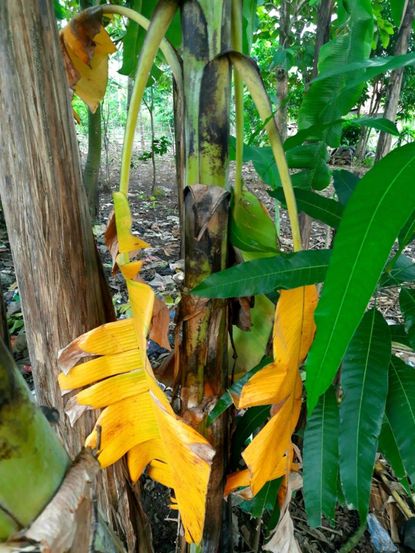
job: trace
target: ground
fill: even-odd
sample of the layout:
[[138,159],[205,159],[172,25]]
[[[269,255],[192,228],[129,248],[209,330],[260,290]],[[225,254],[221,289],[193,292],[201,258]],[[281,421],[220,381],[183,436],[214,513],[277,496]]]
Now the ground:
[[[165,157],[157,160],[157,189],[151,193],[152,171],[150,162],[133,163],[130,195],[135,232],[152,245],[146,252],[142,276],[166,302],[170,309],[172,322],[174,318],[175,307],[180,296],[180,286],[183,279],[183,262],[180,258],[180,232],[176,192],[174,163],[172,158]],[[296,530],[296,536],[303,553],[346,551],[342,548],[359,527],[357,515],[353,512],[338,509],[335,528],[331,528],[329,523],[318,529],[311,529],[307,524],[301,494],[299,492],[292,503],[291,511]],[[111,191],[115,189],[118,181],[119,153],[116,147],[113,153],[107,151],[107,157],[101,177],[101,187],[98,218],[94,227],[94,231],[118,312],[123,313],[126,300],[122,277],[110,275],[111,262],[103,241],[105,225],[112,208]],[[5,230],[4,222],[0,220],[0,269],[1,283],[14,336],[13,340],[14,354],[30,385],[30,363],[25,344],[18,292]],[[174,553],[177,534],[177,514],[168,508],[168,491],[146,478],[143,483],[143,503],[153,526],[154,548],[157,553]],[[257,523],[246,515],[240,515],[239,509],[235,509],[235,552],[261,551],[263,538],[257,539]],[[249,164],[244,170],[244,179],[247,186],[261,198],[272,211],[273,201],[266,193],[264,186],[259,180],[253,168]],[[331,236],[323,225],[313,223],[311,238],[311,248],[327,247],[331,240]],[[396,294],[391,292],[382,299],[382,309],[389,319],[397,321],[399,317],[396,307]],[[150,358],[157,366],[169,353],[151,342],[150,347]],[[366,532],[356,546],[346,550],[364,553],[374,551]],[[282,232],[281,247],[288,251],[290,243],[286,214],[282,211],[281,226]]]

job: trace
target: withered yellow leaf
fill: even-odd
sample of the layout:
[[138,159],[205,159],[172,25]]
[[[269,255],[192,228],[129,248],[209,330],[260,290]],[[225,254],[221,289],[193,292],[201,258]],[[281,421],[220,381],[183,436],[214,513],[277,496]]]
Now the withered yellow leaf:
[[273,333],[273,345],[274,361],[253,376],[243,388],[237,407],[244,408],[256,405],[271,405],[271,419],[255,437],[242,454],[250,475],[249,487],[254,495],[270,480],[288,474],[293,464],[293,447],[291,438],[299,418],[302,401],[302,384],[299,372],[299,367],[306,357],[315,333],[314,314],[318,299],[316,286],[307,286],[281,292],[276,309]]
[[[130,261],[131,247],[135,251],[148,245],[131,234],[131,217],[127,200],[124,194],[117,194],[115,204],[115,216],[120,252],[117,257],[117,262],[126,281],[132,313],[131,318],[103,325],[79,337],[61,352],[60,360],[67,374],[60,374],[59,381],[62,389],[67,390],[89,385],[70,400],[72,410],[68,413],[72,421],[82,413],[82,408],[103,408],[93,431],[86,441],[86,445],[97,450],[99,463],[104,467],[111,465],[127,453],[130,477],[135,482],[147,467],[149,476],[173,489],[172,508],[179,509],[187,541],[199,543],[202,538],[207,490],[214,451],[205,438],[174,414],[168,399],[159,386],[146,355],[146,342],[153,314],[154,292],[146,283],[136,279],[141,266],[141,261]],[[99,355],[86,363],[76,364],[86,355]]]
[[64,50],[65,68],[70,86],[78,96],[84,100],[92,112],[95,112],[105,93],[108,76],[108,55],[117,51],[108,34],[101,24],[101,10],[85,10],[71,21],[61,32],[61,40]]
[[245,408],[256,405],[265,405],[278,403],[286,398],[291,393],[294,383],[293,376],[304,359],[311,345],[315,332],[314,313],[318,299],[317,291],[315,286],[308,286],[287,290],[282,290],[276,308],[273,335],[273,343],[274,361],[262,369],[251,378],[243,388],[238,404],[238,408]]

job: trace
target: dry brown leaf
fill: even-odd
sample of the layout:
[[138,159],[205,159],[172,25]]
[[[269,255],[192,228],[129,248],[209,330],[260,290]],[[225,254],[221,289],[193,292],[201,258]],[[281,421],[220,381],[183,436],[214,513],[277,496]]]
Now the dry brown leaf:
[[66,72],[70,86],[74,91],[89,107],[91,111],[95,112],[105,93],[108,76],[108,55],[117,51],[101,22],[102,12],[100,8],[85,10],[71,21],[61,32],[61,42]]
[[294,527],[289,510],[289,506],[293,492],[301,488],[302,486],[302,478],[299,473],[293,472],[289,474],[287,482],[287,489],[284,502],[281,508],[280,517],[279,521],[268,543],[264,544],[263,549],[275,553],[301,553],[301,550],[294,536]]
[[108,219],[107,226],[104,235],[104,240],[108,250],[112,258],[112,274],[115,275],[119,270],[118,266],[116,262],[116,258],[119,252],[119,248],[116,227],[115,214],[113,209]]
[[170,351],[171,349],[168,337],[169,329],[170,316],[168,308],[164,301],[156,296],[155,298],[152,317],[149,338],[155,342],[160,346]]

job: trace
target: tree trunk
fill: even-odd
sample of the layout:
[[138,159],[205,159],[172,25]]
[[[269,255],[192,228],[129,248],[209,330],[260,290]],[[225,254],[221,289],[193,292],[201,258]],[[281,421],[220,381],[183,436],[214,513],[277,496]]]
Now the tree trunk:
[[[277,97],[279,101],[278,109],[276,115],[276,122],[281,138],[282,142],[284,142],[287,136],[288,114],[287,96],[288,94],[288,72],[285,66],[277,66],[276,70],[277,88]],[[291,2],[287,0],[282,0],[280,5],[279,32],[279,47],[284,49],[289,46],[290,26],[290,6]]]
[[155,153],[154,149],[155,141],[154,115],[153,86],[151,86],[150,90],[151,100],[150,107],[147,105],[150,117],[151,139],[151,150],[152,172],[153,172],[152,177],[152,185],[151,192],[153,195],[156,185],[156,172]]
[[[75,458],[93,424],[95,416],[81,417],[73,429],[64,413],[64,402],[57,381],[59,370],[56,359],[58,350],[80,334],[113,317],[112,304],[99,262],[90,226],[86,197],[82,183],[77,145],[52,4],[47,0],[5,0],[0,11],[0,126],[0,191],[20,293],[38,403],[58,409],[61,418],[56,428],[70,455]],[[135,526],[141,525],[141,512],[133,500],[122,466],[118,465],[101,475],[99,505],[113,527],[126,542],[130,551],[137,551]]]
[[[404,67],[391,72],[390,83],[387,92],[387,98],[385,106],[384,117],[395,123],[397,113],[404,71]],[[406,9],[398,35],[397,42],[394,49],[394,56],[407,54],[409,39],[412,29],[412,24],[414,20],[415,10],[414,0],[409,0]],[[376,161],[384,157],[390,150],[392,138],[390,134],[384,132],[380,132],[376,152]]]
[[173,79],[173,99],[174,121],[175,157],[177,188],[179,218],[181,233],[181,238],[180,242],[181,246],[181,251],[180,256],[184,259],[184,247],[185,243],[184,238],[184,198],[185,166],[185,157],[184,118],[184,99],[178,93],[176,85]]
[[[185,195],[185,290],[189,290],[211,273],[225,268],[227,261],[227,233],[229,196],[226,190],[228,165],[227,140],[229,129],[230,70],[227,58],[213,59],[221,52],[230,49],[230,31],[231,1],[225,0],[217,1],[213,4],[210,0],[190,0],[182,4],[183,60],[185,104],[185,136],[186,140]],[[183,297],[180,312],[183,335],[179,365],[182,369],[182,401],[184,418],[205,434],[216,451],[213,462],[208,492],[205,527],[201,551],[211,553],[231,551],[231,530],[228,517],[223,521],[223,492],[228,453],[228,418],[226,413],[207,429],[203,422],[211,406],[222,394],[229,383],[227,361],[228,335],[228,318],[226,302],[222,300],[205,300],[186,293]]]
[[101,160],[102,134],[101,123],[101,106],[99,106],[94,114],[88,108],[88,152],[83,174],[83,180],[87,195],[90,215],[93,220],[96,219],[98,212],[98,183]]
[[[101,116],[102,112],[100,104],[94,114],[88,109],[88,151],[83,174],[83,181],[86,189],[90,214],[92,219],[95,220],[98,213],[98,183],[101,160],[102,139]],[[80,0],[80,8],[83,10],[95,5],[97,2],[93,0]]]
[[[313,65],[312,78],[316,77],[318,73],[318,60],[321,47],[329,40],[330,23],[333,6],[333,0],[322,0],[319,5],[317,13],[317,20],[316,39],[314,53],[314,61]],[[302,240],[304,249],[308,249],[312,230],[312,218],[304,213],[300,213],[299,218]]]
[[313,67],[312,78],[316,77],[318,73],[318,63],[319,53],[321,48],[329,39],[330,24],[333,7],[333,0],[322,0],[318,6],[317,15],[317,20],[316,39],[314,51],[314,60]]

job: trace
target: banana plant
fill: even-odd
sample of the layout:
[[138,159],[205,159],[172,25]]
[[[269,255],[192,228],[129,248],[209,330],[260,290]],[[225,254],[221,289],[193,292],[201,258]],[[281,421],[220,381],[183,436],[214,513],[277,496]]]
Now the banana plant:
[[[304,443],[304,493],[311,524],[319,524],[322,514],[333,516],[339,472],[345,500],[356,508],[365,522],[374,461],[379,441],[388,452],[395,451],[409,477],[414,471],[407,438],[398,427],[397,402],[403,403],[408,415],[407,430],[413,426],[413,372],[391,355],[391,332],[377,310],[364,311],[376,287],[413,280],[411,267],[397,254],[387,262],[393,242],[398,236],[405,246],[413,236],[414,193],[409,178],[415,160],[413,144],[397,150],[384,159],[357,184],[351,196],[337,181],[336,189],[340,202],[330,201],[310,191],[294,191],[286,157],[267,96],[254,61],[241,54],[243,21],[241,0],[219,2],[159,0],[150,21],[133,10],[113,5],[89,10],[80,16],[98,22],[103,14],[124,15],[148,30],[140,52],[125,134],[119,192],[114,195],[116,236],[112,241],[116,264],[125,278],[132,306],[132,318],[103,326],[74,340],[59,356],[64,373],[59,380],[64,390],[78,389],[69,414],[75,418],[86,408],[105,408],[86,444],[98,451],[98,459],[104,468],[127,453],[130,477],[135,482],[146,468],[149,476],[173,489],[172,507],[179,510],[184,532],[183,551],[229,551],[229,509],[224,509],[223,496],[234,492],[248,502],[280,477],[281,514],[268,546],[298,549],[292,534],[287,506],[299,468],[298,440],[293,438],[303,406],[302,364],[306,361],[306,392],[309,411]],[[133,252],[147,247],[142,240],[132,235],[128,203],[129,171],[135,127],[144,91],[158,48],[171,68],[183,110],[182,131],[185,139],[184,188],[179,190],[185,209],[184,237],[185,283],[176,321],[175,384],[180,389],[182,408],[179,416],[173,412],[166,396],[160,390],[145,353],[154,293],[139,278],[140,261],[133,260]],[[325,49],[321,67],[323,74],[313,84],[303,106],[299,134],[291,141],[292,149],[306,141],[300,153],[310,155],[306,180],[320,167],[323,185],[328,183],[325,153],[326,144],[337,144],[342,116],[350,107],[368,73],[379,71],[377,62],[368,61],[370,38],[373,28],[369,3],[363,2],[350,16],[350,23],[362,44],[348,44],[352,38],[343,35]],[[280,254],[275,226],[257,198],[244,187],[241,175],[243,158],[243,85],[251,95],[266,130],[282,191],[277,193],[288,209],[294,253]],[[233,345],[227,334],[231,329],[228,298],[245,296],[247,287],[253,295],[279,292],[273,326],[271,361],[255,367],[238,343],[250,338],[241,334]],[[306,212],[338,228],[332,252],[302,252],[296,199]],[[241,458],[230,472],[229,448],[231,403],[238,409],[261,409],[260,425],[242,439]],[[235,144],[236,175],[233,183],[229,178],[229,118],[233,71],[236,135]],[[177,51],[164,36],[178,9],[181,14],[181,46]],[[413,295],[403,293],[401,303],[406,319],[407,342],[412,343]],[[334,107],[319,96],[330,81],[337,85],[339,101]],[[241,380],[235,384],[229,364],[229,347],[238,358]],[[244,262],[236,268],[228,268],[234,249]],[[94,35],[110,48],[103,28],[99,25]],[[331,69],[336,59],[346,52],[343,70]],[[292,166],[303,167],[296,151],[291,151]],[[75,55],[72,40],[64,40],[70,57]],[[316,283],[325,281],[319,305]],[[336,393],[339,381],[345,394],[341,401]],[[80,359],[91,354],[98,357],[79,365]],[[82,87],[74,82],[75,91],[82,97]],[[255,336],[253,346],[265,345]],[[408,58],[387,63],[409,63]],[[321,108],[314,111],[313,97]],[[351,66],[357,70],[350,79]]]
[[[265,257],[278,252],[277,235],[271,219],[257,198],[245,189],[241,177],[241,153],[243,121],[242,86],[246,85],[255,102],[269,136],[288,207],[295,251],[302,249],[296,202],[282,145],[272,114],[270,103],[254,62],[241,54],[242,28],[242,3],[224,0],[214,7],[206,0],[185,2],[181,6],[181,57],[164,37],[179,5],[174,0],[160,0],[150,22],[133,10],[113,5],[88,10],[79,16],[86,22],[90,18],[95,24],[103,14],[118,14],[128,17],[148,30],[140,53],[125,133],[119,191],[114,197],[115,219],[118,243],[116,262],[126,281],[133,309],[133,318],[101,327],[76,339],[59,356],[64,373],[59,380],[64,390],[93,385],[75,395],[70,415],[75,419],[82,411],[79,407],[105,408],[86,444],[97,449],[99,462],[105,467],[127,453],[131,479],[136,480],[147,466],[149,475],[173,489],[172,505],[180,511],[186,542],[199,544],[203,551],[225,550],[226,531],[222,529],[224,485],[228,461],[229,417],[226,413],[207,424],[209,412],[232,381],[228,366],[228,301],[220,299],[208,300],[189,293],[208,276],[228,266],[231,246],[226,228],[231,219],[231,242],[247,257]],[[184,183],[185,229],[185,283],[177,321],[181,337],[175,348],[176,379],[180,386],[182,402],[181,418],[174,415],[165,396],[159,389],[145,354],[146,338],[151,317],[153,291],[137,279],[140,263],[132,260],[132,253],[147,244],[130,233],[131,223],[127,198],[133,138],[144,90],[159,47],[171,68],[178,92],[185,106],[182,123],[185,139]],[[274,331],[274,362],[258,374],[259,384],[251,383],[240,404],[262,405],[270,398],[251,399],[271,371],[277,370],[282,387],[272,394],[271,420],[243,457],[247,465],[242,478],[246,494],[254,495],[278,476],[288,476],[295,463],[291,437],[297,422],[301,397],[299,366],[306,354],[314,333],[312,318],[317,299],[315,286],[287,292],[278,304],[274,329],[281,328],[291,344],[281,360],[278,331]],[[229,180],[228,165],[229,116],[232,68],[234,72],[237,121],[237,175],[234,184]],[[70,27],[62,33],[69,58],[74,58],[79,73],[90,70],[82,67],[82,48],[75,42]],[[272,453],[266,469],[262,468],[268,445],[283,429],[285,437],[278,452]],[[98,26],[94,36],[108,44],[103,27]],[[74,91],[83,98],[82,79],[73,83]],[[82,364],[77,362],[86,355],[101,356]],[[306,336],[297,356],[296,340]],[[295,314],[295,324],[291,328],[290,315]],[[143,429],[139,423],[142,419],[149,421]],[[248,369],[242,358],[241,369]],[[108,340],[111,335],[114,339],[110,347]]]

